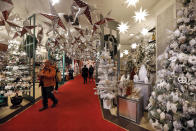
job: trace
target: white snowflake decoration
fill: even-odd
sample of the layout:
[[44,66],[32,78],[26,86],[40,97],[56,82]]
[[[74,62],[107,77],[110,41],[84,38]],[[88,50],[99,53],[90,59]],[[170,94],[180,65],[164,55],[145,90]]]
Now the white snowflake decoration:
[[142,10],[142,6],[140,9],[140,10],[135,12],[135,16],[132,17],[135,19],[135,22],[139,22],[140,23],[145,20],[147,19],[145,17],[149,15],[147,11],[148,10]]

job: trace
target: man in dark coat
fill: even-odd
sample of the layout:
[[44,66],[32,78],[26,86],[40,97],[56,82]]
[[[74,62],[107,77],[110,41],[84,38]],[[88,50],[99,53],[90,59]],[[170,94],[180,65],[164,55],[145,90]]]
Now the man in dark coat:
[[90,82],[91,78],[93,82],[93,78],[94,68],[92,66],[92,64],[89,69],[89,82]]
[[70,66],[69,71],[69,79],[72,80],[74,79],[73,74],[74,71]]
[[84,80],[84,85],[86,83],[87,84],[88,73],[88,69],[85,64],[84,67],[82,69],[82,76]]

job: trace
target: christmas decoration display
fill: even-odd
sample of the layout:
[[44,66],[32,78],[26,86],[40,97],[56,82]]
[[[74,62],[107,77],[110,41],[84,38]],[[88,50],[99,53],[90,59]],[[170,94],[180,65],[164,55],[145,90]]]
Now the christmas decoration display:
[[28,33],[28,34],[32,35],[32,34],[31,30],[35,28],[37,26],[29,26],[29,23],[27,26],[24,21],[24,25],[21,31],[16,32],[13,38],[14,39],[18,37],[18,36],[22,37],[26,34]]
[[118,95],[123,96],[125,96],[127,92],[127,87],[128,87],[130,83],[130,79],[129,75],[125,74],[124,73],[121,77],[118,87]]
[[60,27],[65,30],[66,30],[65,26],[64,26],[63,22],[58,14],[53,6],[49,0],[50,12],[52,14],[40,13],[40,14],[48,19],[52,21],[52,26],[50,26],[51,28],[50,32],[51,31],[55,32],[56,30],[56,28]]
[[39,24],[40,29],[37,34],[38,44],[38,45],[42,45],[41,44],[43,37],[43,27],[40,25]]
[[4,52],[0,51],[0,70],[6,69],[5,68],[7,64],[7,61],[8,59],[6,55],[6,52]]
[[135,52],[128,56],[128,60],[129,59],[127,63],[127,70],[132,70],[133,66],[134,67],[140,68],[142,66],[140,65],[145,65],[146,68],[148,73],[148,78],[151,82],[152,80],[151,75],[155,75],[154,74],[156,71],[156,48],[155,44],[157,43],[154,42],[142,42],[136,47]]
[[32,85],[31,84],[32,77],[30,75],[30,71],[28,71],[29,67],[26,62],[26,57],[27,57],[25,52],[21,52],[17,49],[19,49],[19,44],[15,43],[10,43],[9,46],[7,54],[6,52],[6,57],[2,58],[5,59],[9,57],[9,61],[7,61],[7,65],[1,70],[0,83],[0,94],[4,96],[18,96],[18,94],[28,92],[30,91]]
[[114,21],[114,19],[110,18],[109,17],[111,13],[111,11],[110,11],[105,15],[107,16],[103,17],[104,18],[94,24],[93,27],[93,31],[92,35],[94,35],[94,34],[99,27],[100,25],[105,24],[111,21]]
[[148,83],[148,80],[147,71],[145,67],[145,65],[142,65],[139,71],[139,80],[145,82],[143,83]]
[[5,10],[10,10],[14,7],[13,6],[12,0],[0,0],[0,12],[7,11]]
[[105,49],[100,56],[100,63],[98,69],[99,76],[97,77],[101,80],[97,83],[98,85],[96,89],[98,90],[94,93],[100,95],[100,98],[103,99],[103,105],[104,109],[111,109],[113,105],[113,99],[116,97],[117,93],[117,81],[116,72],[114,67],[114,63],[110,56],[110,54],[107,50],[106,52],[106,47]]
[[90,12],[90,8],[89,5],[81,0],[74,0],[74,2],[72,6],[72,12],[74,17],[75,15],[74,20],[75,21],[78,16],[84,14],[87,18],[89,20],[90,24],[92,24],[92,20]]
[[[33,48],[37,49],[35,48],[37,48],[37,44],[38,42],[36,38],[31,36],[32,35],[27,35],[26,39],[23,46],[25,51],[26,52],[28,57],[32,58],[33,56]],[[34,43],[34,39],[35,41],[35,45],[33,45]]]
[[150,121],[153,127],[157,130],[162,130],[167,131],[171,130],[178,131],[194,131],[196,128],[196,103],[195,99],[196,89],[196,85],[195,78],[196,80],[195,68],[196,64],[195,62],[196,54],[195,49],[196,51],[196,45],[195,41],[196,29],[195,12],[194,14],[195,7],[192,0],[188,0],[183,1],[184,7],[177,11],[177,29],[170,35],[171,39],[170,43],[165,52],[161,57],[162,58],[163,68],[158,72],[157,79],[158,79],[155,87],[154,88],[150,98],[148,108]]
[[149,42],[147,43],[146,43],[144,47],[145,51],[144,50],[145,55],[144,62],[148,72],[152,74],[154,74],[156,71],[156,46],[155,44],[157,43],[153,42]]
[[9,35],[11,31],[11,27],[16,28],[17,27],[21,27],[10,21],[14,18],[10,19],[12,17],[9,17],[12,10],[11,8],[10,10],[6,10],[2,12],[1,12],[3,17],[1,18],[0,16],[0,26],[5,26],[5,28],[8,34]]

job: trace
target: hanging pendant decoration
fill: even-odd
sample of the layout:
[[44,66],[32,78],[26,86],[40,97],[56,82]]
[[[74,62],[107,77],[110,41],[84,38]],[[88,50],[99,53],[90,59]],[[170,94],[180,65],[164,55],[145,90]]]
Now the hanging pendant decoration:
[[79,6],[78,11],[75,16],[77,16],[78,18],[79,14],[84,14],[87,18],[89,20],[90,24],[92,24],[92,20],[90,12],[89,5],[84,2],[80,0],[75,0],[73,1],[77,4],[78,8]]

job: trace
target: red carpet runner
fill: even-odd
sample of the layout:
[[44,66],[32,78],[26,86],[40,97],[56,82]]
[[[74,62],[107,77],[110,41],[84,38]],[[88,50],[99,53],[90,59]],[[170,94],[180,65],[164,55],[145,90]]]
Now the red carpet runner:
[[[40,101],[11,120],[7,122],[0,126],[0,131],[120,131],[125,130],[103,119],[100,106],[99,104],[98,97],[94,95],[94,90],[95,84],[91,83],[83,86],[83,80],[81,77],[77,77],[73,80],[69,81],[59,89],[59,93],[54,95],[60,100],[56,108],[49,108],[41,113],[37,110],[42,107],[42,101]],[[50,107],[52,103],[49,99],[49,107]]]

